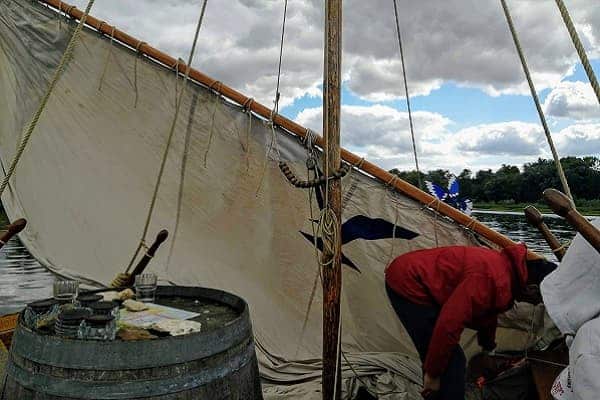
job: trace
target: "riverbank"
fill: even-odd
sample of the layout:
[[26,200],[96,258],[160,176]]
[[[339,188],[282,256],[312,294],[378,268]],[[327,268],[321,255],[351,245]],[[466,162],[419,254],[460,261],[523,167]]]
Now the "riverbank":
[[[498,203],[494,202],[474,202],[474,208],[478,210],[490,211],[513,212],[518,212],[522,213],[525,207],[531,204],[526,203],[512,203],[502,202]],[[589,216],[600,216],[600,200],[592,200],[590,201],[578,201],[577,208],[581,214]],[[532,205],[536,207],[541,213],[552,213],[552,210],[544,203],[533,203]]]

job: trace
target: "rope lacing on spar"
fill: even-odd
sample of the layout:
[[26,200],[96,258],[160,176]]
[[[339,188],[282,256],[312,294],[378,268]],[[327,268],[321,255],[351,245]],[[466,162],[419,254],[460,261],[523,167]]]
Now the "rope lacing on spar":
[[[101,91],[110,60],[112,53],[114,40],[115,26],[112,26],[111,29],[109,47],[101,75],[99,82],[98,91]],[[103,20],[98,28],[98,31],[102,34],[103,34],[101,30],[102,26],[106,23]]]
[[220,94],[222,89],[222,82],[218,81],[214,81],[209,87],[209,91],[210,90],[214,91],[215,97],[214,96],[213,109],[211,115],[209,133],[207,146],[205,150],[204,156],[203,163],[204,168],[207,168],[207,161],[211,146],[214,134],[214,124],[216,113],[218,106],[220,98]]
[[64,52],[47,89],[39,105],[25,131],[23,132],[20,143],[5,176],[0,185],[0,197],[8,185],[11,178],[14,173],[23,153],[24,152],[46,106],[55,87],[60,79],[68,61],[73,53],[88,15],[95,1],[96,0],[89,0],[85,10]]
[[183,61],[179,56],[176,61],[172,68],[174,73],[175,80],[174,89],[174,103],[176,108],[178,100],[179,94],[179,80],[180,70],[179,68],[182,63],[184,63],[184,59]]
[[565,192],[572,201],[573,198],[556,149],[538,96],[528,67],[527,62],[518,37],[506,0],[500,0],[517,52],[521,62],[524,73],[530,89],[531,95],[535,104],[544,132],[552,153],[559,177]]
[[396,175],[392,174],[392,176],[386,185],[386,192],[388,196],[391,200],[394,210],[394,220],[392,236],[390,254],[389,259],[387,265],[389,265],[393,259],[395,254],[395,243],[397,226],[399,218],[399,210],[397,205],[396,200],[392,192],[395,191],[395,187],[394,183],[399,179]]
[[137,108],[139,95],[138,84],[138,60],[143,56],[143,52],[140,51],[141,47],[147,44],[147,43],[143,41],[139,41],[136,46],[135,49],[137,56],[135,57],[134,66],[134,91],[135,95],[134,102],[134,108]]
[[[198,21],[192,46],[189,55],[183,86],[179,95],[179,99],[176,103],[175,110],[168,135],[167,142],[163,154],[159,171],[147,215],[139,245],[138,246],[126,269],[125,273],[128,273],[138,255],[140,250],[145,242],[149,227],[152,218],[158,195],[158,191],[161,183],[165,168],[168,154],[174,134],[179,113],[189,78],[189,74],[191,70],[191,66],[195,52],[199,35],[200,29],[202,25],[205,10],[208,0],[205,0]],[[138,43],[138,51],[142,45]],[[177,228],[173,233],[176,234]]]
[[242,106],[244,111],[248,116],[248,121],[246,131],[246,139],[245,152],[246,172],[248,172],[250,168],[250,138],[252,131],[253,114],[252,113],[252,106],[255,101],[253,98],[248,98]]

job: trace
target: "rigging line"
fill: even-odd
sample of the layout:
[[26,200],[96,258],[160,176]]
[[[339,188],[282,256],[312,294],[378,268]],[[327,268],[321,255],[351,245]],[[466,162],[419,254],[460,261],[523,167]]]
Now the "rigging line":
[[165,270],[168,271],[170,266],[171,259],[173,254],[176,240],[178,234],[181,215],[182,202],[183,200],[187,163],[189,155],[189,150],[194,122],[195,113],[198,103],[198,95],[196,92],[192,98],[190,107],[187,126],[185,134],[183,153],[181,161],[180,174],[180,180],[178,192],[175,223],[171,240],[170,247],[166,263]]
[[285,38],[285,32],[287,17],[288,0],[284,0],[284,9],[279,54],[277,79],[274,103],[274,107],[271,111],[269,119],[269,123],[271,128],[271,141],[267,150],[264,163],[255,195],[258,196],[261,190],[267,170],[269,160],[269,156],[274,148],[276,152],[279,161],[280,157],[279,146],[276,138],[274,118],[279,113],[280,88],[282,69],[283,54]]
[[394,6],[394,10],[396,26],[402,69],[408,115],[415,163],[417,173],[419,189],[423,189],[421,176],[418,159],[412,114],[410,97],[407,80],[406,67],[404,55],[404,51],[400,26],[398,10],[397,4],[397,0],[392,0]]
[[283,54],[286,24],[287,16],[288,0],[285,0],[284,5],[284,10],[282,26],[282,31],[280,43],[279,59],[278,66],[278,72],[276,88],[274,107],[274,111],[272,114],[272,119],[275,114],[278,114],[279,110],[280,88],[281,75],[282,67]]
[[585,71],[586,71],[588,77],[599,103],[600,103],[600,85],[597,80],[595,74],[587,56],[585,49],[579,37],[574,24],[570,16],[569,12],[564,3],[563,0],[555,0],[568,31],[579,56]]
[[176,103],[175,112],[172,121],[161,163],[145,223],[141,239],[139,244],[125,272],[128,273],[144,244],[155,207],[159,189],[163,176],[169,150],[175,130],[180,108],[186,89],[197,44],[200,30],[201,28],[208,0],[204,0],[203,4],[196,28],[193,42],[189,56],[182,88],[179,94],[179,99]]
[[522,65],[523,70],[525,75],[542,125],[550,148],[552,153],[561,183],[565,192],[570,199],[573,200],[573,198],[556,149],[543,111],[527,63],[526,59],[519,40],[517,31],[514,26],[513,22],[506,0],[500,0],[516,49]]
[[74,51],[81,32],[86,20],[95,0],[89,0],[85,10],[66,48],[56,69],[53,77],[36,111],[33,116],[31,121],[22,135],[20,143],[10,165],[6,175],[0,185],[0,197],[8,185],[11,178],[14,173],[23,153],[24,152],[44,110],[48,102],[53,91],[61,77],[64,70]]
[[102,74],[101,74],[99,82],[98,91],[101,91],[108,68],[113,49],[115,26],[112,26],[111,31],[109,44],[107,54],[103,68]]

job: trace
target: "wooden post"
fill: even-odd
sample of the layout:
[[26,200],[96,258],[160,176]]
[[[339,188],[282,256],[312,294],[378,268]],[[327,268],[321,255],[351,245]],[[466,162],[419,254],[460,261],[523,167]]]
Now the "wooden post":
[[[324,265],[323,270],[323,362],[322,391],[324,400],[339,400],[341,393],[341,378],[340,357],[338,343],[340,324],[341,260],[341,180],[337,179],[328,182],[326,212],[335,219],[331,234],[323,237],[324,242],[322,260]],[[324,172],[328,176],[339,169],[341,164],[340,139],[341,60],[342,24],[342,0],[326,0],[325,21],[325,53],[324,70],[323,129],[325,141],[325,152],[323,162]]]
[[594,227],[591,223],[576,210],[572,201],[563,193],[555,189],[548,189],[543,192],[543,196],[545,200],[554,212],[558,215],[566,219],[569,224],[573,227],[600,253],[600,231]]
[[527,222],[532,226],[537,228],[541,233],[553,252],[555,253],[560,262],[564,256],[566,249],[562,246],[560,242],[544,222],[542,214],[535,207],[530,205],[525,208],[524,211]]

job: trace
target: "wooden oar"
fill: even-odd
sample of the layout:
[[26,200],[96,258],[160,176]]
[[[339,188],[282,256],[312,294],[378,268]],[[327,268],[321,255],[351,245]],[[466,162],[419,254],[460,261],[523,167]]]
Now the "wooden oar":
[[119,274],[111,283],[111,287],[128,287],[132,286],[134,281],[135,277],[143,272],[151,260],[162,243],[165,242],[169,234],[167,230],[163,229],[158,234],[153,244],[149,247],[148,251],[144,254],[142,258],[133,270],[134,271],[130,274],[127,272]]
[[554,212],[568,221],[570,225],[576,229],[599,253],[600,251],[600,231],[596,228],[584,217],[575,209],[574,205],[566,195],[555,189],[546,189],[543,194],[545,200]]
[[22,231],[26,227],[27,221],[24,219],[18,219],[11,224],[7,227],[7,231],[0,237],[0,249],[14,236]]
[[563,258],[566,251],[565,247],[562,245],[556,237],[550,230],[544,221],[541,213],[535,207],[530,205],[525,208],[524,212],[527,222],[532,226],[537,228],[541,233],[553,252],[555,253],[559,261]]

